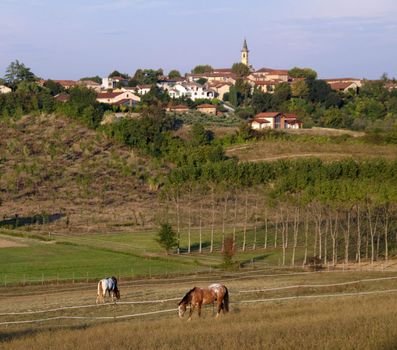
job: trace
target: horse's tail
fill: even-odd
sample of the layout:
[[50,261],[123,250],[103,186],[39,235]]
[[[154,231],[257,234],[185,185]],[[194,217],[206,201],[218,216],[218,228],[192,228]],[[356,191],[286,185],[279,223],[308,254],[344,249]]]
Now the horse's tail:
[[225,312],[229,312],[229,294],[228,290],[226,286],[224,286],[225,292],[225,294],[223,300],[224,310]]
[[99,281],[97,291],[97,298],[96,302],[98,303],[98,302],[103,295],[103,292],[102,281]]

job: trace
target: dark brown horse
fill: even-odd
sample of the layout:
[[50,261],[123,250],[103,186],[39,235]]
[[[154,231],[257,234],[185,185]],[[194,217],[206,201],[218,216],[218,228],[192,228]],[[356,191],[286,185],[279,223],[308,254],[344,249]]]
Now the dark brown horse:
[[179,303],[178,312],[179,310],[179,317],[182,318],[186,312],[187,306],[190,306],[189,316],[188,320],[190,320],[193,312],[196,307],[198,308],[198,312],[199,318],[201,315],[201,309],[202,305],[213,304],[216,302],[217,309],[217,313],[216,317],[218,317],[222,309],[224,313],[229,311],[229,295],[228,290],[225,285],[219,284],[212,284],[207,288],[203,288],[195,287],[188,292]]

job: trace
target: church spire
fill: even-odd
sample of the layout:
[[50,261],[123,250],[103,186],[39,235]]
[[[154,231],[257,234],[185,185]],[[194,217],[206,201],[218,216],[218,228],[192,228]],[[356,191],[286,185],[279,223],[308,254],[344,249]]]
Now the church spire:
[[249,52],[247,43],[246,39],[244,39],[243,50],[244,51],[245,51]]
[[249,66],[249,52],[247,43],[246,39],[244,39],[243,48],[241,52],[241,63],[242,63],[247,66]]

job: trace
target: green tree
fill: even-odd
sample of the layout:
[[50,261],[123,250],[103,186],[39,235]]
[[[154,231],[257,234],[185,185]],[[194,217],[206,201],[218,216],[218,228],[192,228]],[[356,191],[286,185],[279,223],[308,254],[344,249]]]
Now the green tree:
[[162,224],[158,233],[158,238],[156,239],[160,246],[164,248],[167,254],[172,248],[176,248],[178,243],[177,240],[177,236],[171,225],[168,223],[164,223],[166,224]]
[[181,73],[177,70],[171,70],[168,75],[168,76],[170,79],[181,78]]
[[37,79],[35,75],[31,72],[30,68],[27,67],[22,63],[17,60],[11,62],[8,67],[7,67],[5,76],[4,76],[6,83],[15,88],[17,84],[23,81],[26,81],[31,82],[36,80]]
[[318,102],[324,102],[327,98],[328,95],[333,92],[330,86],[326,81],[322,80],[314,80],[309,82],[310,97],[311,101]]
[[97,75],[98,76],[88,77],[84,77],[79,80],[81,81],[93,81],[99,84],[102,84],[102,79],[101,77]]
[[237,77],[238,77],[242,78],[247,76],[250,74],[250,70],[249,67],[242,63],[234,63],[231,68],[233,73],[237,75]]
[[200,123],[194,123],[192,127],[191,132],[192,144],[195,146],[209,144],[213,137],[213,136],[209,131],[205,130],[204,126]]
[[50,92],[52,96],[54,96],[64,91],[65,90],[62,85],[52,80],[46,80],[44,83],[44,87],[46,87]]
[[212,66],[208,65],[198,65],[192,69],[191,73],[194,74],[200,74],[209,73],[213,72],[213,70]]
[[157,83],[161,76],[163,76],[163,70],[161,69],[156,70],[150,69],[138,69],[135,73],[133,79],[138,84],[148,85],[155,84]]
[[262,91],[256,90],[253,94],[252,98],[251,105],[253,109],[256,114],[262,112],[269,111],[267,110],[271,109],[272,103],[272,98],[271,94],[260,92]]
[[317,72],[310,68],[303,68],[295,67],[288,71],[290,77],[295,78],[300,78],[309,79],[313,80],[317,78]]
[[208,80],[204,78],[199,78],[201,79],[196,80],[197,83],[201,85],[205,85],[206,84]]
[[287,101],[291,98],[291,88],[289,84],[285,82],[284,82],[277,85],[276,86],[274,92],[272,96],[272,107],[275,109],[280,109],[283,103]]
[[309,88],[305,80],[301,79],[303,80],[298,80],[294,81],[291,85],[291,90],[293,98],[294,97],[303,98],[307,98],[309,94]]
[[108,77],[110,78],[115,77],[123,77],[124,79],[128,79],[128,74],[119,72],[119,71],[116,70],[114,71],[111,73],[110,73]]

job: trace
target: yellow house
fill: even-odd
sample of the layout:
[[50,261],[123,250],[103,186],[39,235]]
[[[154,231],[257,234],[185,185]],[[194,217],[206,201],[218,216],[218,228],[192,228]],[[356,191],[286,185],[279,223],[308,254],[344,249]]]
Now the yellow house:
[[207,104],[203,104],[196,107],[196,108],[199,112],[210,115],[216,115],[217,109],[215,105]]

